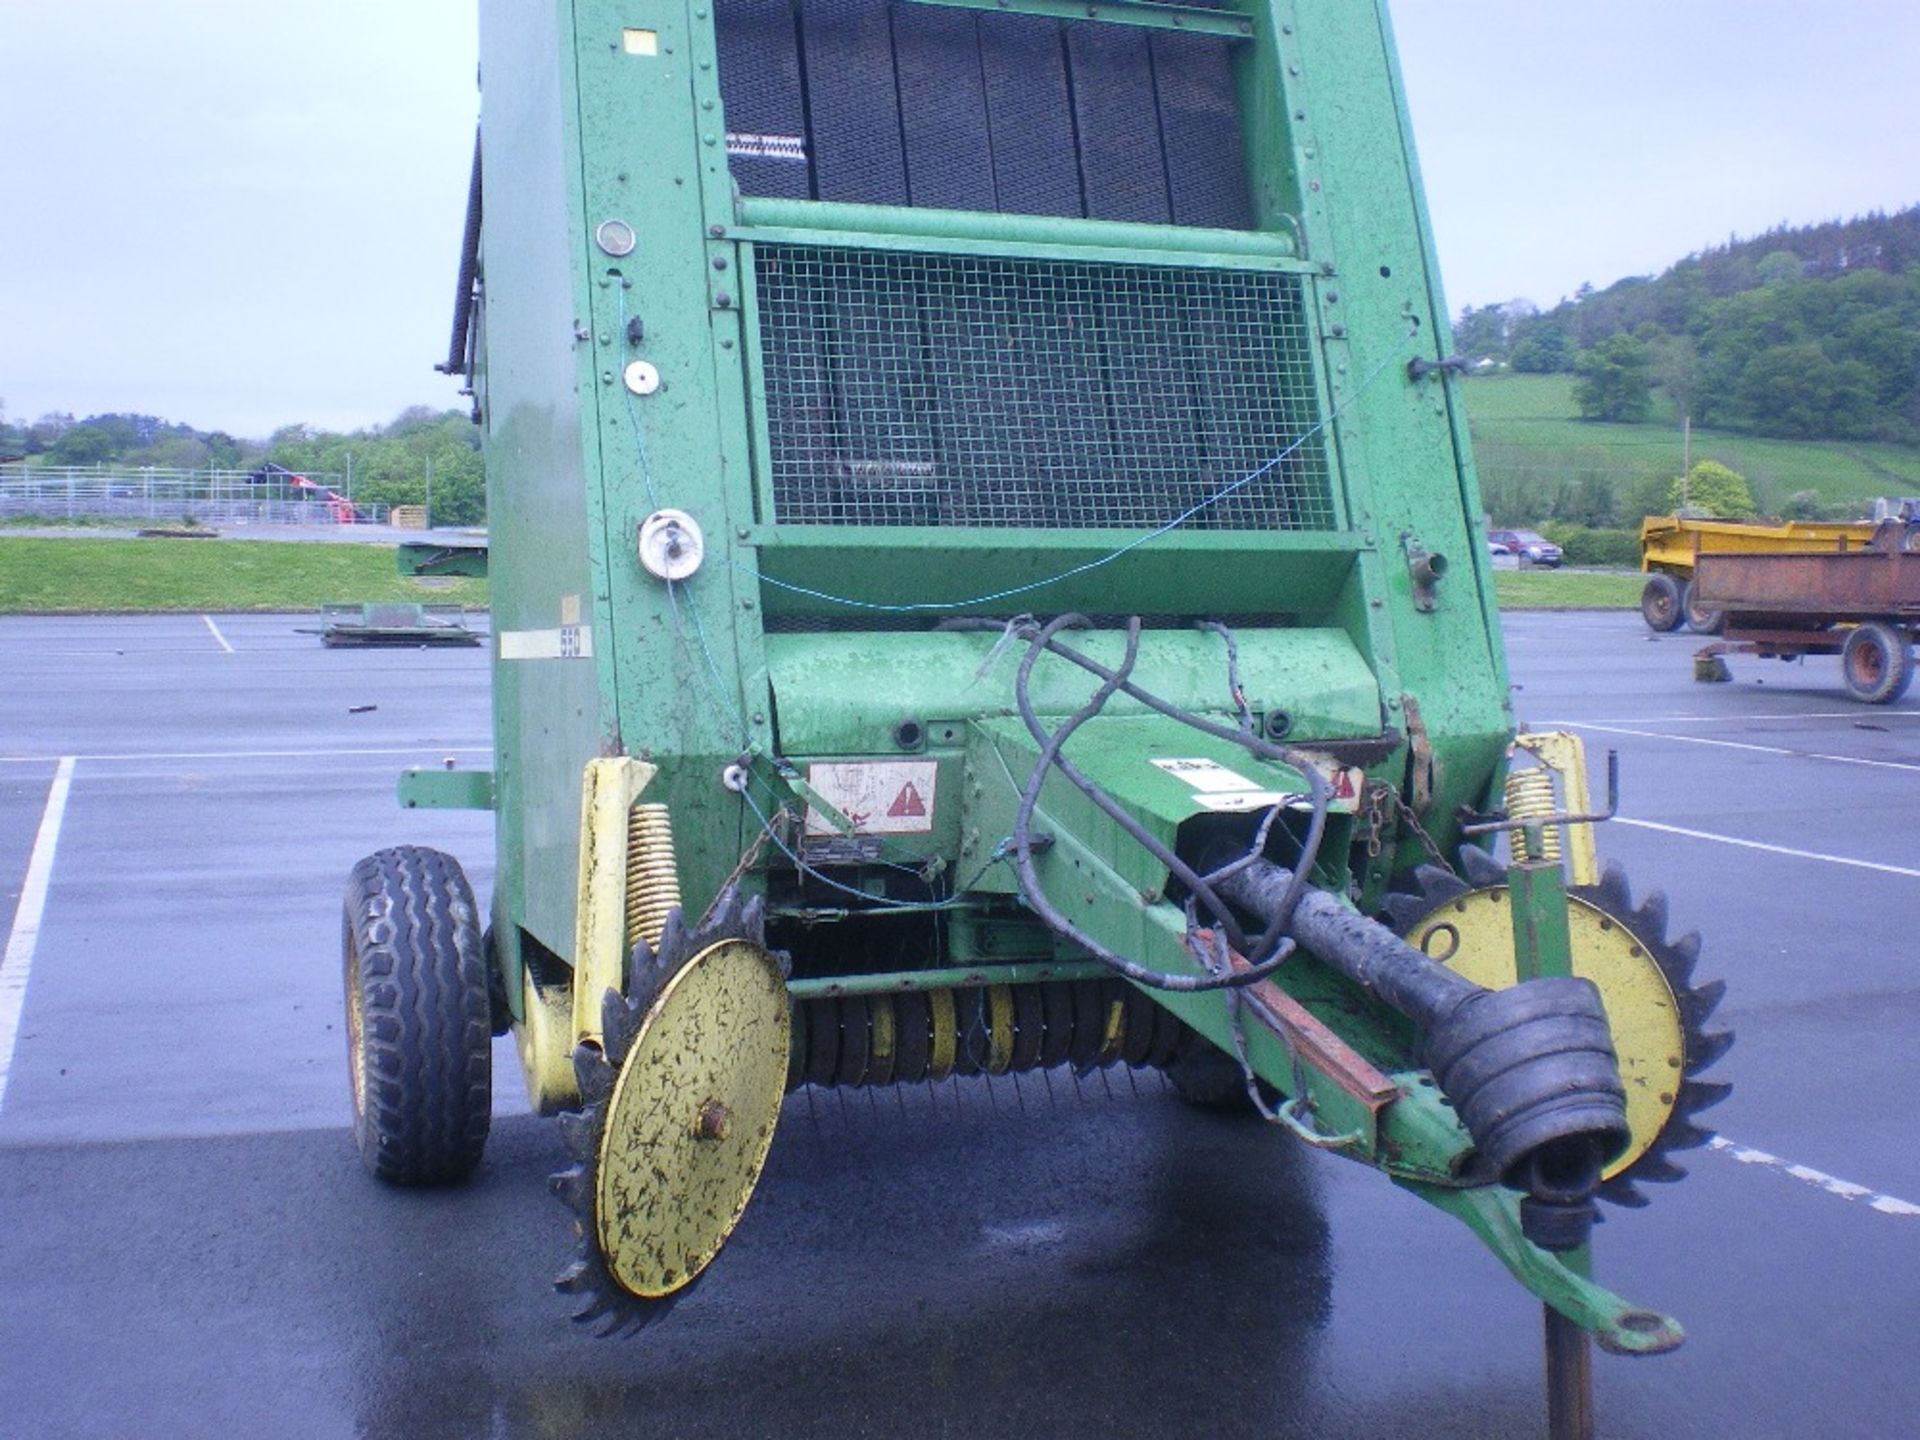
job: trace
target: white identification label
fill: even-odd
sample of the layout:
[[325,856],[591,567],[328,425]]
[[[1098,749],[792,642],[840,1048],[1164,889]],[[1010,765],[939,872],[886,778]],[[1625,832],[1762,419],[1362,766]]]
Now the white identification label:
[[767,159],[790,162],[806,163],[807,157],[804,137],[795,135],[779,135],[728,131],[727,136],[727,151],[730,156]]
[[[1303,809],[1311,808],[1311,795],[1304,793],[1275,791],[1257,788],[1257,783],[1207,758],[1153,758],[1151,764],[1185,781],[1195,792],[1194,803],[1213,812],[1233,812],[1264,809],[1277,805]],[[1363,771],[1349,767],[1335,767],[1328,776],[1329,810],[1340,813],[1355,813],[1365,779]]]
[[564,625],[554,629],[511,631],[502,632],[497,636],[499,658],[503,661],[517,661],[555,659],[589,659],[594,655],[592,629],[583,625]]
[[1153,758],[1151,764],[1181,779],[1197,791],[1210,793],[1223,792],[1247,792],[1259,789],[1258,783],[1205,758]]
[[[881,762],[818,763],[808,766],[808,785],[852,824],[856,835],[921,834],[932,832],[938,765],[932,761],[887,761]],[[807,830],[811,836],[831,836],[843,833],[815,807],[808,807]]]

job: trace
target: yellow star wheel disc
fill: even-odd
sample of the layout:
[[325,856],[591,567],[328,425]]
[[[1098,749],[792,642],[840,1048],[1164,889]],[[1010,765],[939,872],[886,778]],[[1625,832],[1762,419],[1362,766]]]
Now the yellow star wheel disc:
[[696,1279],[726,1242],[749,1202],[770,1147],[785,1088],[790,1048],[789,1001],[778,963],[766,950],[748,940],[726,938],[704,949],[670,979],[649,1008],[618,1072],[606,1109],[595,1170],[594,1218],[598,1244],[609,1275],[629,1294],[651,1300],[673,1295]]

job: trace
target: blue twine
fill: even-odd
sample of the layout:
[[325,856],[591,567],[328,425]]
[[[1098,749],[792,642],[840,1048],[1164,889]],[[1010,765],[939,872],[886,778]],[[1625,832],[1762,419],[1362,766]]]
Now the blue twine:
[[1328,427],[1358,400],[1385,371],[1405,361],[1396,355],[1382,362],[1359,383],[1347,398],[1275,456],[1212,495],[1206,497],[1171,520],[1107,554],[1039,580],[958,601],[891,603],[853,599],[776,578],[734,559],[730,564],[764,584],[798,595],[844,607],[882,613],[905,614],[965,611],[1022,596],[1104,567],[1183,526],[1189,520],[1267,474]]

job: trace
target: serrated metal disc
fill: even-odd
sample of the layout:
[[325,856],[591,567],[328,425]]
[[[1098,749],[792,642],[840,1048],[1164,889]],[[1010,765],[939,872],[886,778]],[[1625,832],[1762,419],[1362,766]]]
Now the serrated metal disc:
[[[1700,1049],[1724,1050],[1717,1038],[1700,1035],[1693,1023],[1693,993],[1676,988],[1661,960],[1665,937],[1647,927],[1664,921],[1664,901],[1631,910],[1623,877],[1614,871],[1602,887],[1568,893],[1568,914],[1574,974],[1593,982],[1602,994],[1625,1091],[1630,1144],[1603,1173],[1608,1181],[1623,1177],[1661,1179],[1667,1166],[1659,1152],[1698,1142],[1685,1119],[1691,1111],[1682,1094],[1688,1072],[1704,1066]],[[1511,903],[1507,886],[1498,884],[1459,893],[1451,885],[1441,890],[1423,916],[1405,929],[1407,941],[1449,969],[1489,989],[1506,989],[1517,982]],[[1607,900],[1620,907],[1610,913]]]
[[651,1005],[615,1080],[607,1106],[595,1171],[594,1220],[599,1248],[611,1278],[631,1295],[654,1300],[676,1293],[697,1278],[721,1248],[746,1208],[770,1147],[785,1087],[790,1045],[789,1001],[777,960],[752,942],[728,938],[708,947],[674,975]]

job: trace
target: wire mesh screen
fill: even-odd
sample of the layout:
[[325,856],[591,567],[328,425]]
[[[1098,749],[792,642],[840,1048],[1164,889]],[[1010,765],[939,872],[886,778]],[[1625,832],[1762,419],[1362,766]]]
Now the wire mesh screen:
[[1199,508],[1187,525],[1230,529],[1320,529],[1334,524],[1327,457],[1320,433],[1301,278],[1268,272],[764,245],[756,251],[757,291],[775,518],[789,524],[1151,529]]

